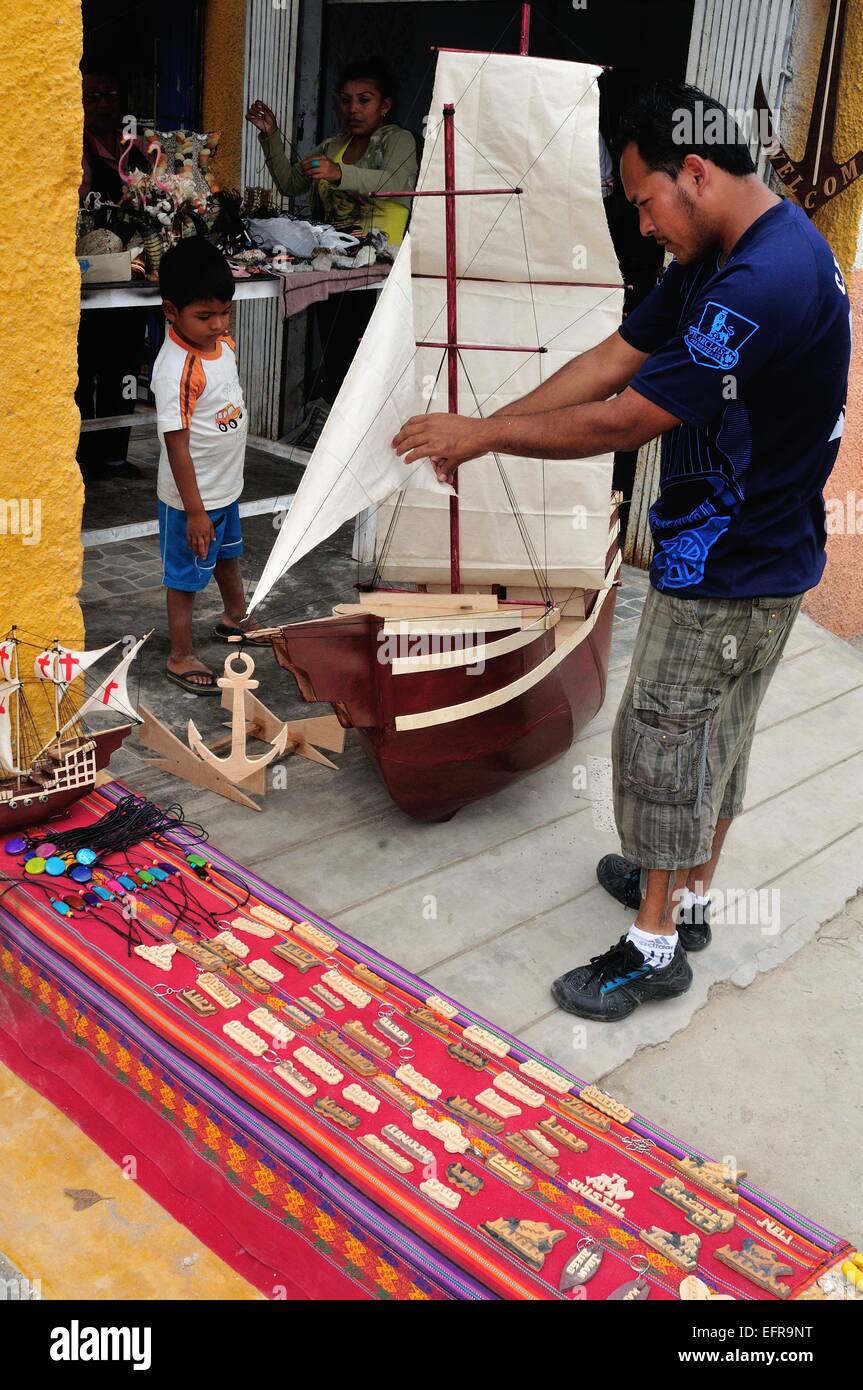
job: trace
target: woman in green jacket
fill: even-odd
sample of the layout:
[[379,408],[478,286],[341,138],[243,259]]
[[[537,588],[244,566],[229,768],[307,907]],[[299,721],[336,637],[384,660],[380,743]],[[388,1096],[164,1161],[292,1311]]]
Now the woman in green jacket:
[[418,169],[415,139],[410,132],[386,121],[393,104],[393,85],[384,63],[376,58],[353,62],[342,71],[337,88],[343,127],[341,132],[324,140],[305,158],[291,162],[273,112],[261,101],[253,102],[246,117],[257,129],[270,173],[283,195],[297,195],[314,188],[317,215],[337,228],[361,236],[380,229],[393,246],[402,243],[410,208],[410,199],[375,199],[374,193],[415,188]]

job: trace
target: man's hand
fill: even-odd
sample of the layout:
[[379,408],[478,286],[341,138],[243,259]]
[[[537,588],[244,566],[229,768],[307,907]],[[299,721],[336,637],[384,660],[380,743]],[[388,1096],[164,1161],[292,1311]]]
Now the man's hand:
[[487,422],[453,414],[436,413],[414,416],[405,423],[391,444],[397,454],[405,455],[404,462],[409,465],[419,459],[429,457],[441,482],[451,483],[459,466],[464,462],[480,456],[489,450],[489,432]]
[[313,181],[325,180],[336,185],[341,182],[342,174],[341,166],[337,163],[322,155],[316,155],[307,157],[301,161],[301,168],[304,174]]
[[201,559],[205,559],[211,544],[215,539],[215,533],[212,521],[205,510],[187,513],[187,543],[195,555]]

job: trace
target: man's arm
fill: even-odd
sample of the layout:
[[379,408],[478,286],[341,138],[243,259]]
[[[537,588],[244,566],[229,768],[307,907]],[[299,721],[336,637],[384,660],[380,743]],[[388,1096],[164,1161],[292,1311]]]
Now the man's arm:
[[189,428],[165,432],[164,438],[170,466],[187,518],[187,542],[195,555],[204,560],[215,534],[212,522],[203,505],[189,448]]
[[604,401],[624,388],[638,371],[648,354],[632,347],[616,329],[608,338],[568,362],[546,381],[525,396],[496,412],[495,416],[512,416],[538,413],[586,403]]
[[627,386],[621,394],[609,400],[588,402],[521,416],[505,410],[485,421],[444,414],[417,416],[407,422],[393,441],[393,448],[409,464],[426,457],[432,459],[440,481],[450,482],[460,464],[489,452],[549,459],[569,459],[586,457],[617,450],[631,450],[680,423],[679,419]]

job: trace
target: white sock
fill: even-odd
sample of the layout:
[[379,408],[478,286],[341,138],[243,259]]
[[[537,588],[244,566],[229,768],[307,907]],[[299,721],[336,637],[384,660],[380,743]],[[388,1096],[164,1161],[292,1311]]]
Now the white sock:
[[641,930],[634,922],[627,934],[627,939],[632,942],[644,957],[647,963],[654,968],[663,968],[671,962],[678,942],[678,931],[668,935],[661,935]]
[[703,895],[698,895],[692,892],[688,887],[684,887],[679,893],[678,909],[686,911],[696,906],[705,907],[709,902],[709,894]]

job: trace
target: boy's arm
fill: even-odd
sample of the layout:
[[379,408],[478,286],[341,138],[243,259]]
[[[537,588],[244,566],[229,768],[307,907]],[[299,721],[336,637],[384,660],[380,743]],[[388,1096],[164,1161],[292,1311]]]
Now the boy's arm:
[[204,560],[215,535],[213,524],[203,505],[189,447],[189,428],[165,432],[164,440],[171,469],[187,518],[187,542],[195,555]]

